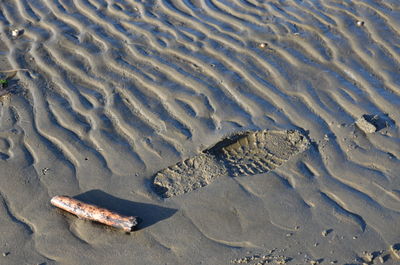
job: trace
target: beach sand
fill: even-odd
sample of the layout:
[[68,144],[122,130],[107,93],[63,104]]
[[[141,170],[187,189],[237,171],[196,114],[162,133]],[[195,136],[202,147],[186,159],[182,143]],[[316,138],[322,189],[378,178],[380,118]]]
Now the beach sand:
[[[398,0],[184,0],[1,0],[0,5],[0,70],[21,69],[0,93],[0,264],[119,264],[190,265],[251,264],[400,264],[400,6]],[[49,199],[57,195],[66,195],[131,216],[139,216],[143,221],[131,234],[75,217],[52,206]],[[248,139],[240,141],[236,136],[246,133],[285,132],[284,136],[257,141]],[[300,148],[285,136],[288,131],[300,133],[308,144]],[[276,145],[278,162],[269,157],[259,171],[253,157],[266,159]],[[234,146],[221,148],[226,141]]]

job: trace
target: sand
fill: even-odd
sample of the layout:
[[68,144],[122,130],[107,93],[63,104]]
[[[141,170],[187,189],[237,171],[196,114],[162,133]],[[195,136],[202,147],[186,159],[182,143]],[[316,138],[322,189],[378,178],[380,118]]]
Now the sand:
[[[0,4],[0,70],[29,69],[17,72],[0,94],[0,264],[211,264],[400,264],[400,55],[400,6],[397,0],[286,0],[184,0],[2,0]],[[53,207],[49,200],[56,195],[66,195],[128,215],[141,217],[143,222],[130,234],[75,217]],[[267,139],[264,146],[277,145],[285,158],[273,166],[256,162],[261,155],[265,160],[271,149],[241,143],[236,146],[217,145],[246,132],[290,132],[297,132],[307,139],[307,147],[295,149],[286,138]],[[178,174],[158,176],[175,165],[183,166]],[[154,188],[157,183],[172,190],[168,195]],[[200,171],[193,171],[189,162],[197,159]]]

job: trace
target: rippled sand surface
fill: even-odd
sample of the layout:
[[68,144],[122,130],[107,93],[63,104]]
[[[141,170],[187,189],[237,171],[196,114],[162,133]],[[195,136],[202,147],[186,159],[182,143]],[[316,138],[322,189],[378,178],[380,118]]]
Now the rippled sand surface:
[[[24,69],[12,79],[0,105],[0,251],[0,264],[265,264],[269,262],[292,264],[379,264],[400,264],[395,254],[400,242],[400,8],[398,0],[140,0],[1,0],[0,5],[0,70]],[[270,172],[234,177],[227,173],[208,186],[167,199],[161,199],[151,186],[156,173],[187,158],[196,156],[228,135],[244,131],[265,130],[299,130],[311,140],[310,148]],[[76,218],[52,207],[49,202],[54,195],[68,195],[127,214],[139,216],[144,220],[138,230],[130,235]],[[368,124],[376,122],[371,131],[355,122],[364,116]]]

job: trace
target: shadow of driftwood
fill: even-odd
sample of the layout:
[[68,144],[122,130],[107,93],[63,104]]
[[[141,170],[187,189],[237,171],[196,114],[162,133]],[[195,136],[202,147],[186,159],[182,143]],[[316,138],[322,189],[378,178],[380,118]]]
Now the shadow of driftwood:
[[73,197],[86,203],[87,203],[96,205],[100,207],[106,208],[117,213],[128,216],[134,216],[139,217],[139,225],[134,229],[137,230],[143,229],[145,228],[170,217],[178,210],[159,206],[153,204],[134,202],[118,198],[104,192],[100,190],[92,190]]

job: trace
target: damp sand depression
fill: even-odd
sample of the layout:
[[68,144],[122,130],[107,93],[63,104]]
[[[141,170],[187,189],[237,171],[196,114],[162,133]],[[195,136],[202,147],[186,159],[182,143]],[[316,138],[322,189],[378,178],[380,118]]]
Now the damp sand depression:
[[[0,93],[0,264],[264,264],[268,263],[291,264],[398,264],[400,260],[400,130],[400,8],[397,0],[314,0],[263,1],[249,0],[150,0],[2,0],[0,4],[0,72],[22,68]],[[143,220],[136,231],[128,235],[110,228],[69,215],[51,206],[50,199],[57,195],[65,195]],[[297,132],[307,144],[300,146],[288,140],[287,132]],[[262,135],[267,135],[258,142],[247,137],[242,143],[235,135]],[[285,155],[271,166],[273,149]],[[280,150],[268,147],[279,133]],[[193,161],[200,161],[196,172]]]

